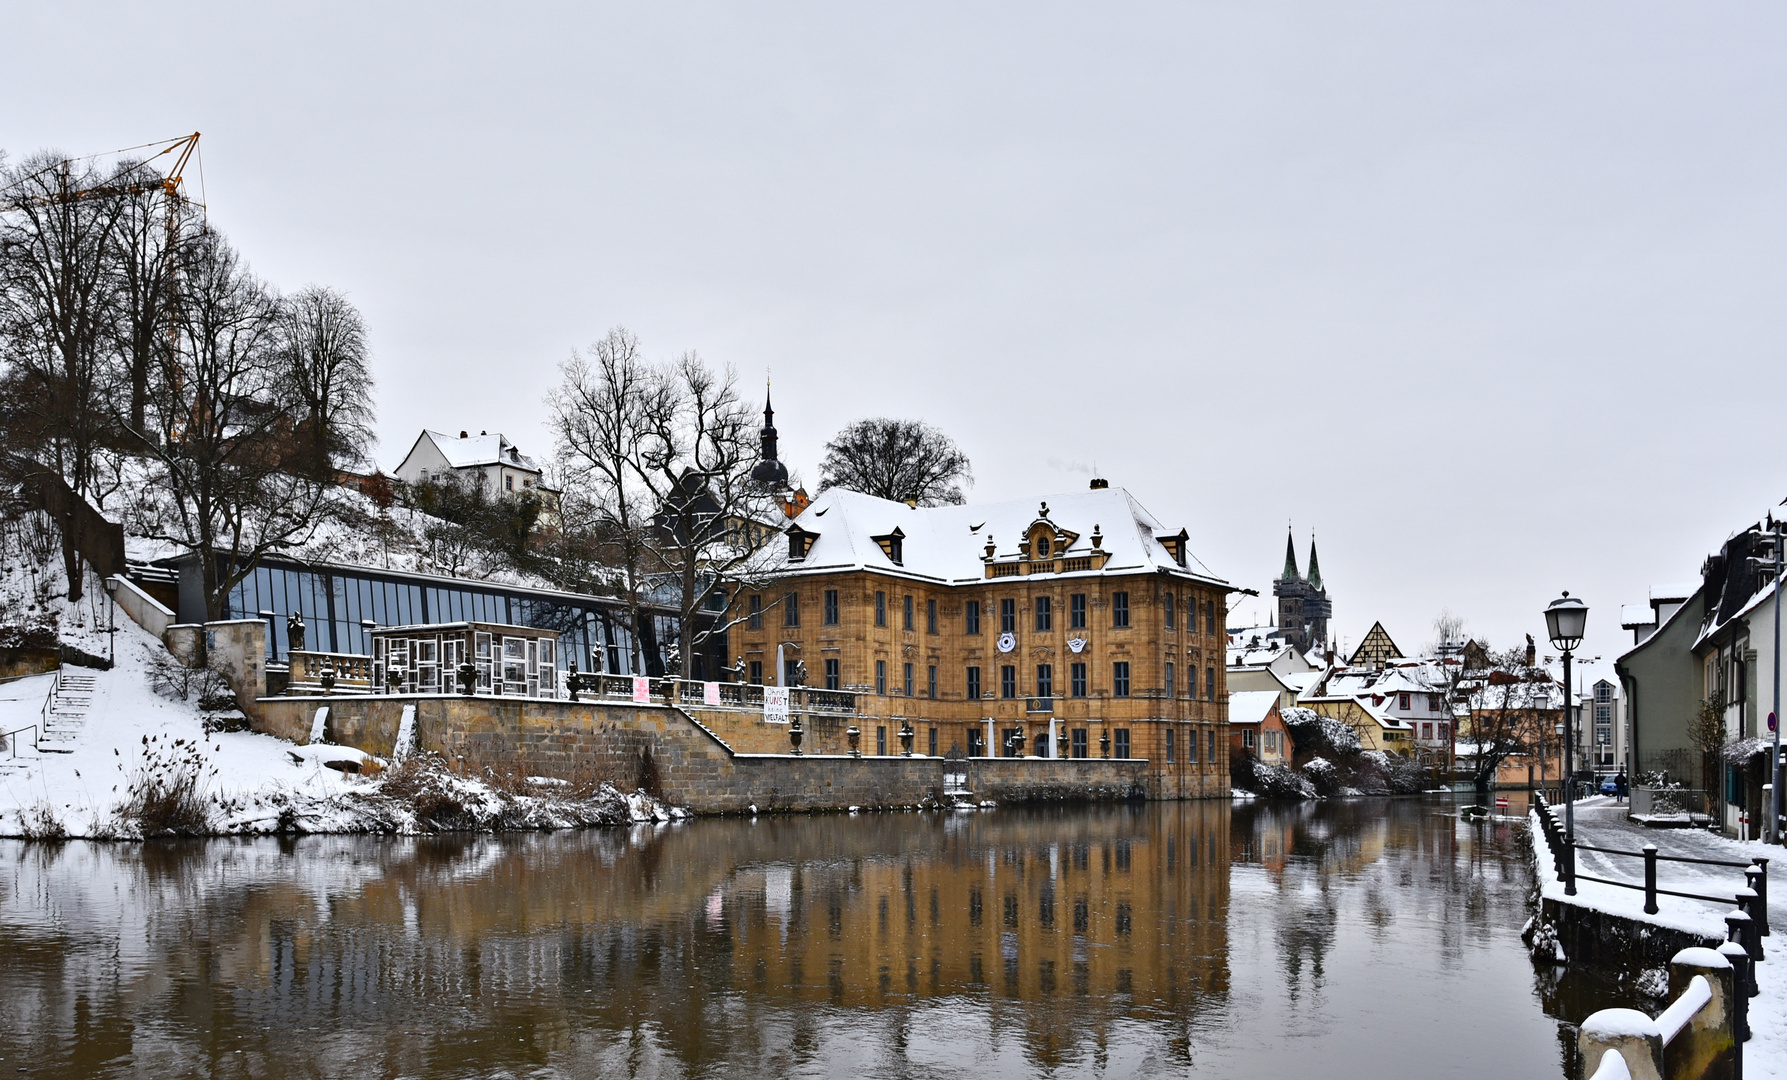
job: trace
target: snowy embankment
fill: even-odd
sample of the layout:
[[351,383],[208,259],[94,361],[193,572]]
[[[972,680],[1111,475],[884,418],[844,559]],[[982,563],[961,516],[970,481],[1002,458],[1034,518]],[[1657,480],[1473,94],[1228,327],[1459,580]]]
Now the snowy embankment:
[[[1658,896],[1658,914],[1644,913],[1644,891],[1578,879],[1576,896],[1565,896],[1564,886],[1553,871],[1553,853],[1535,809],[1527,816],[1528,829],[1534,848],[1540,892],[1545,899],[1607,913],[1638,922],[1684,931],[1722,942],[1727,934],[1723,916],[1732,908],[1676,897]],[[1787,966],[1765,960],[1755,966],[1760,993],[1749,1001],[1749,1018],[1753,1034],[1745,1049],[1745,1075],[1752,1080],[1787,1080]],[[1713,895],[1731,891],[1732,870],[1669,862],[1664,887]],[[1708,836],[1707,843],[1730,852],[1715,857],[1741,862],[1757,856],[1778,860],[1780,848]],[[1775,933],[1763,939],[1766,957],[1774,958],[1783,946],[1782,921],[1774,917],[1776,905],[1769,905]]]
[[[93,690],[63,720],[66,753],[38,752],[29,731],[9,740],[0,755],[0,836],[130,838],[159,834],[236,835],[282,832],[380,832],[560,828],[666,819],[683,816],[640,794],[626,795],[606,785],[581,788],[535,776],[459,776],[428,757],[393,767],[349,747],[300,746],[262,734],[218,729],[240,713],[200,709],[208,696],[203,677],[174,667],[161,643],[126,619],[116,630],[116,666],[111,670],[65,669],[93,679]],[[40,724],[53,674],[0,683],[0,732]],[[60,628],[63,642],[103,657],[107,652],[105,627],[71,609]]]

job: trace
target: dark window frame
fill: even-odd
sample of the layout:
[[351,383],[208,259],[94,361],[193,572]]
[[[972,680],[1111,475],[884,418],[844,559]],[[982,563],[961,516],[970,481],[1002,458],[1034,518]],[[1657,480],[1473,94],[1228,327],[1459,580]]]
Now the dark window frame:
[[1017,698],[1018,684],[1015,665],[1001,665],[1000,672],[1000,699],[1005,700],[1012,700]]
[[1089,688],[1087,675],[1088,665],[1083,662],[1075,662],[1070,665],[1070,696],[1076,698],[1087,698]]
[[886,595],[885,591],[878,590],[875,594],[875,626],[884,628],[887,624],[886,618],[887,614]]
[[1113,670],[1113,697],[1126,698],[1131,696],[1131,674],[1129,661],[1114,661],[1112,666]]
[[1116,629],[1129,628],[1131,624],[1129,594],[1126,590],[1118,590],[1111,593],[1112,628]]
[[1069,618],[1069,629],[1085,629],[1087,625],[1087,593],[1075,593],[1070,595]]
[[981,605],[979,600],[970,600],[965,602],[964,609],[964,634],[977,635],[981,633]]
[[838,625],[840,621],[839,591],[835,589],[828,589],[824,591],[823,604],[823,625]]

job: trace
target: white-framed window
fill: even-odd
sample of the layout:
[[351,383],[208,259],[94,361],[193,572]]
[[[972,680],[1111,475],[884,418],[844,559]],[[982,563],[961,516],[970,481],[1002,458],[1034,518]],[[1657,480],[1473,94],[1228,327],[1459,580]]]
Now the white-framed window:
[[426,693],[437,693],[440,689],[439,645],[437,638],[413,639],[412,654],[416,671],[416,685],[419,692]]
[[511,695],[520,695],[526,692],[528,677],[528,651],[529,639],[505,636],[502,641],[501,673],[502,677],[499,693]]
[[1245,728],[1242,733],[1242,737],[1244,748],[1250,750],[1254,749],[1256,741],[1256,734],[1254,730],[1250,728]]
[[493,691],[493,635],[487,632],[475,632],[474,637],[474,662],[477,667],[477,690],[486,693]]

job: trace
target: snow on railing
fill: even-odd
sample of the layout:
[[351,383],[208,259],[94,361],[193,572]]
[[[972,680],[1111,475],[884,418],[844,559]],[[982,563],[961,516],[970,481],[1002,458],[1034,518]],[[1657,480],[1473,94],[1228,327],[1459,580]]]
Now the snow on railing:
[[1748,1034],[1745,1018],[1748,991],[1743,964],[1732,962],[1738,958],[1748,959],[1739,947],[1734,953],[1701,947],[1685,949],[1675,955],[1670,964],[1671,985],[1682,987],[1676,999],[1655,1019],[1635,1009],[1605,1009],[1592,1014],[1580,1026],[1578,1044],[1586,1064],[1596,1065],[1588,1080],[1699,1080],[1703,1077],[1741,1075],[1742,1042]]

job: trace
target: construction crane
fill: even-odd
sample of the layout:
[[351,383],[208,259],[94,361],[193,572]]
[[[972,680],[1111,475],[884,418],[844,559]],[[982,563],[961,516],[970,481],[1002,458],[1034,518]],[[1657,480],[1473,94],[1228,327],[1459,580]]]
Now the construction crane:
[[[149,143],[106,154],[59,160],[21,178],[0,191],[0,212],[133,196],[159,191],[163,198],[166,251],[175,249],[184,211],[194,205],[203,213],[205,204],[191,202],[184,187],[184,170],[198,151],[200,132],[174,139]],[[124,154],[156,147],[161,149],[128,171],[117,174],[115,180],[76,190],[68,190],[67,176],[74,162]],[[36,179],[59,169],[64,179],[60,190],[47,194],[27,194],[14,192]],[[164,302],[171,315],[178,303],[177,260],[168,258],[164,267]],[[170,317],[167,321],[170,355],[178,351],[179,339],[178,319]],[[167,155],[175,155],[171,166],[164,175],[144,166]],[[131,422],[133,427],[142,427],[141,402],[133,397]]]
[[[123,154],[159,146],[163,148],[142,163],[143,165],[170,154],[178,154],[166,175],[154,175],[72,191],[43,195],[4,195],[4,209],[52,205],[140,194],[159,189],[167,199],[170,209],[175,211],[188,202],[184,189],[184,169],[197,151],[200,132],[173,140],[145,144],[112,153]],[[94,154],[81,158],[63,159],[20,178],[3,190],[9,192],[52,170],[61,170],[66,174],[71,164],[107,155]]]

